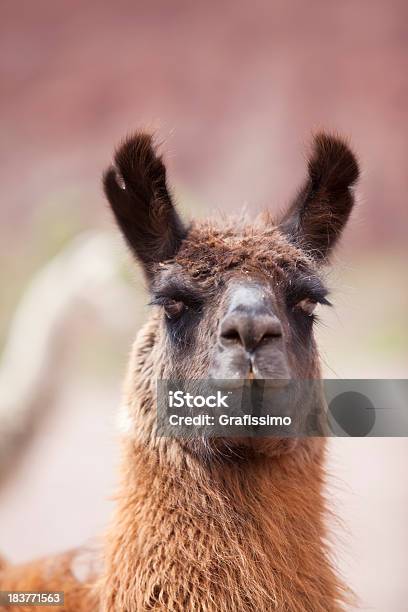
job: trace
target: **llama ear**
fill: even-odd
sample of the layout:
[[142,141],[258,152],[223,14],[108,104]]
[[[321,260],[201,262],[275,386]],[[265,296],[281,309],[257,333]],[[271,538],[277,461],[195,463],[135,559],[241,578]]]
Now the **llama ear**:
[[320,133],[314,139],[312,151],[308,161],[308,177],[295,200],[280,222],[280,227],[291,240],[308,252],[316,261],[324,261],[329,255],[331,250],[339,238],[348,219],[354,203],[354,196],[352,188],[359,176],[359,168],[356,158],[344,140],[337,136]]
[[178,216],[167,188],[165,166],[153,147],[152,136],[144,133],[137,133],[124,141],[115,153],[114,164],[105,173],[103,178],[104,190],[117,222],[129,247],[143,265],[147,278],[151,277],[155,265],[161,261],[172,258],[177,252],[186,232]]

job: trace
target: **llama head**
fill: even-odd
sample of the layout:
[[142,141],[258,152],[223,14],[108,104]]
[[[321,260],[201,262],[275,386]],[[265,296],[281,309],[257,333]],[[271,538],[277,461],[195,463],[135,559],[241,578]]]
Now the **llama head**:
[[343,140],[336,136],[320,134],[315,137],[308,163],[307,177],[292,204],[284,214],[274,220],[268,212],[252,222],[234,219],[220,223],[208,221],[184,225],[176,210],[167,186],[165,166],[155,150],[150,135],[136,134],[121,145],[115,155],[114,164],[104,175],[105,192],[117,222],[129,247],[143,267],[151,296],[153,311],[149,328],[149,349],[137,358],[138,363],[147,362],[150,377],[179,380],[216,378],[225,380],[253,378],[279,382],[291,379],[315,379],[319,377],[319,361],[313,334],[316,306],[329,304],[322,272],[350,214],[354,201],[352,188],[358,177],[358,166],[355,157]]

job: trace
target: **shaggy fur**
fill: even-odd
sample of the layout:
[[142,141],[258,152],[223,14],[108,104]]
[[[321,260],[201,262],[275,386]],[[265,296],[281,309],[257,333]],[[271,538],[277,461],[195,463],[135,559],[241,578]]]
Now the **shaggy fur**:
[[272,461],[262,455],[249,462],[231,462],[204,467],[187,459],[175,468],[144,452],[139,445],[129,442],[124,450],[128,460],[108,555],[107,574],[102,588],[104,609],[109,610],[240,611],[244,612],[276,610],[322,612],[340,610],[344,592],[330,565],[324,524],[325,510],[321,492],[323,481],[323,445],[315,441],[293,454],[287,454]]
[[285,446],[272,458],[256,449],[234,448],[232,453],[220,452],[206,461],[180,447],[176,441],[154,438],[155,419],[150,412],[150,402],[154,393],[154,383],[149,381],[153,360],[160,357],[155,342],[155,321],[150,321],[139,336],[133,351],[125,391],[131,428],[124,443],[123,477],[118,498],[118,508],[109,537],[105,575],[101,586],[103,609],[111,611],[185,610],[198,611],[264,611],[323,612],[341,610],[345,592],[331,566],[326,542],[325,507],[322,491],[324,483],[324,439],[305,439],[291,454]]
[[[186,441],[156,435],[156,379],[206,379],[213,362],[219,327],[235,283],[260,283],[283,328],[283,345],[292,377],[320,379],[319,357],[313,335],[313,317],[307,317],[297,305],[306,297],[314,302],[327,303],[321,269],[348,218],[353,202],[351,187],[358,177],[357,162],[345,143],[338,138],[320,134],[315,140],[306,184],[284,218],[273,221],[268,215],[252,224],[234,221],[218,226],[210,222],[196,223],[186,231],[177,214],[167,189],[163,162],[154,151],[150,137],[139,134],[123,143],[104,179],[105,192],[122,233],[145,271],[153,304],[152,314],[135,341],[128,369],[121,416],[123,435],[123,461],[116,513],[107,537],[103,570],[91,572],[81,582],[73,568],[76,552],[20,569],[7,567],[0,574],[0,589],[66,589],[66,611],[140,612],[158,610],[204,612],[268,612],[334,612],[343,610],[347,594],[330,561],[325,522],[327,512],[323,495],[325,438],[285,439],[197,439]],[[179,305],[183,315],[173,322],[164,314],[167,303]],[[320,392],[311,398],[315,405],[323,405]]]

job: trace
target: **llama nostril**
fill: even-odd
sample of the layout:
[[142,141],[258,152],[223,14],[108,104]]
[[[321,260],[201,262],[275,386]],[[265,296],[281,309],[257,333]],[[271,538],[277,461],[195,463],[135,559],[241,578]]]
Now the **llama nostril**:
[[280,323],[277,319],[276,321],[271,317],[272,321],[263,322],[259,325],[255,325],[254,335],[253,342],[253,346],[252,350],[256,349],[263,345],[274,343],[276,339],[282,337],[282,328]]
[[225,317],[221,324],[220,333],[220,339],[221,343],[228,346],[233,345],[244,345],[244,340],[242,336],[243,330],[239,315],[235,314],[230,314]]
[[276,338],[282,336],[282,326],[278,318],[273,316],[268,316],[261,324],[261,330],[263,324],[264,326],[263,334],[261,340],[264,341],[268,341]]
[[281,333],[274,333],[276,334],[269,333],[265,333],[260,340],[258,344],[265,344],[271,341],[280,336],[281,336]]
[[268,314],[253,314],[249,312],[240,312],[228,314],[222,322],[220,330],[220,343],[226,346],[241,345],[247,352],[252,352],[261,345],[267,344],[282,336],[282,327],[280,322],[275,316]]
[[235,330],[230,330],[221,334],[221,337],[225,340],[238,343],[241,343],[241,339],[239,333]]

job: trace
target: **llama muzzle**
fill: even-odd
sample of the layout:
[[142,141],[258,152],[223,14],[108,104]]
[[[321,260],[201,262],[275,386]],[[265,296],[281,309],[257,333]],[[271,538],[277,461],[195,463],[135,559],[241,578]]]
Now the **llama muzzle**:
[[260,379],[269,381],[269,386],[284,386],[290,377],[289,369],[285,351],[282,323],[275,313],[273,296],[269,288],[260,283],[249,282],[234,284],[229,293],[225,315],[220,322],[216,349],[210,377],[227,380],[246,379]]

